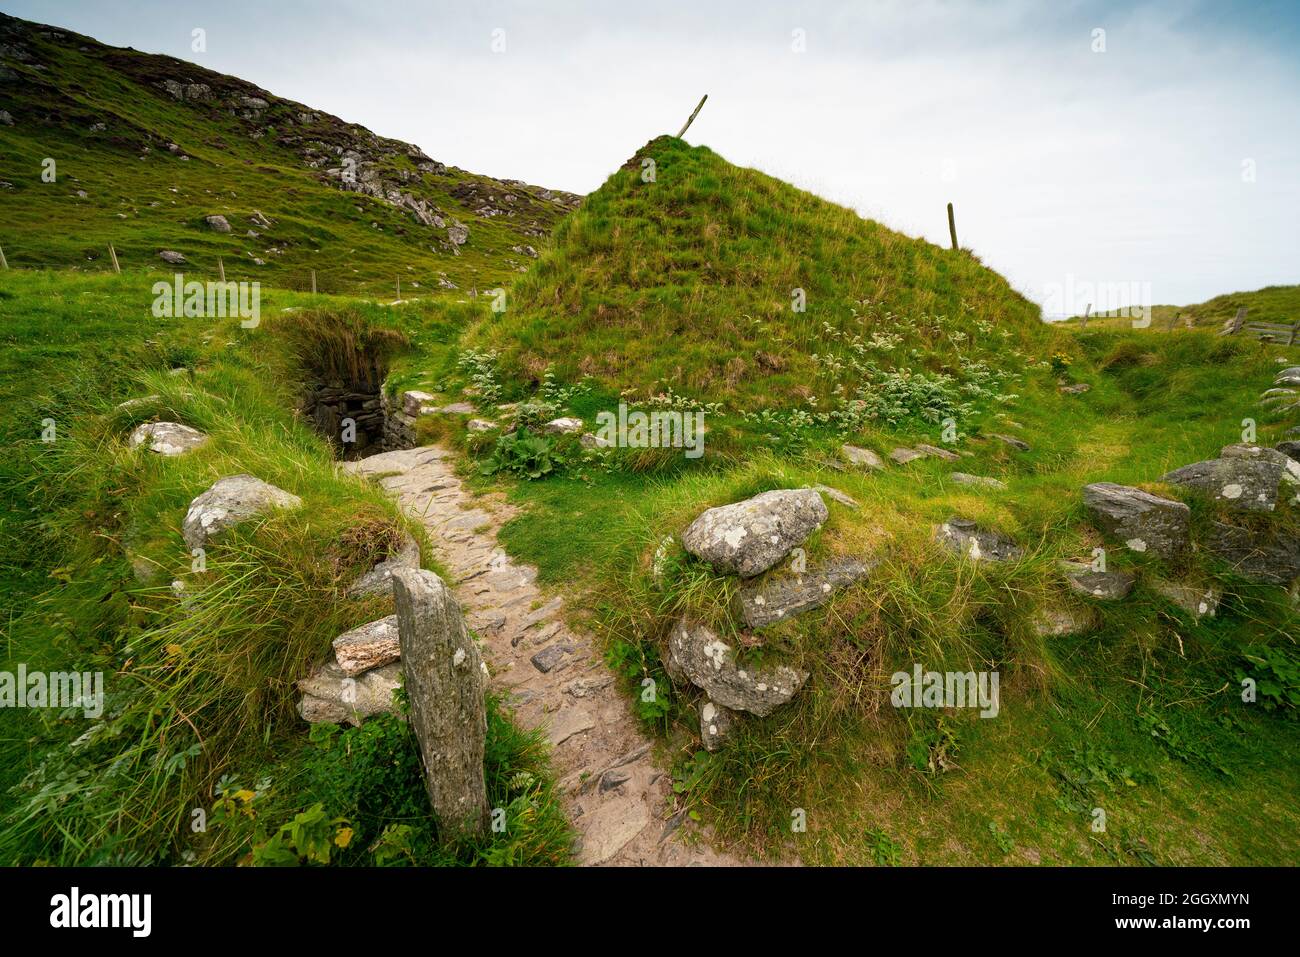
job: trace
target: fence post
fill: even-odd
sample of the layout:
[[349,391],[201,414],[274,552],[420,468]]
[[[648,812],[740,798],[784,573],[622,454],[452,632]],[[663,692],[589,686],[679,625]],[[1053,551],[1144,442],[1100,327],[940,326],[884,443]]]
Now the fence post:
[[317,285],[316,272],[313,268],[311,271],[311,292],[314,296],[317,292]]
[[226,277],[222,257],[218,256],[218,264],[220,280],[223,284],[226,282]]
[[2,246],[0,246],[0,265],[3,269],[8,270],[9,268],[6,257],[5,257]]
[[948,222],[950,231],[952,249],[956,252],[959,248],[955,223],[955,217],[953,204],[950,201],[947,205]]
[[120,274],[120,267],[113,244],[109,243],[109,250],[112,263],[115,273]]
[[678,140],[682,138],[702,108],[708,97],[706,93],[699,102],[697,106],[688,119],[677,136]]
[[1092,304],[1088,303],[1085,308],[1085,312],[1082,318],[1081,330],[1086,330]]

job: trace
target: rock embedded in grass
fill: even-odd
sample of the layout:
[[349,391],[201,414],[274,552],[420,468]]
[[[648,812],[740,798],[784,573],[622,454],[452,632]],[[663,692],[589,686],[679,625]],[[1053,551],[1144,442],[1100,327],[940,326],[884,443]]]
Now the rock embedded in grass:
[[1020,451],[1025,452],[1031,451],[1031,446],[1022,440],[1013,436],[996,433],[990,433],[989,436]]
[[1296,463],[1300,463],[1300,441],[1285,441],[1277,444],[1274,448],[1289,458]]
[[961,485],[980,486],[999,490],[1003,490],[1007,488],[1006,484],[997,478],[982,476],[961,472],[951,472],[949,478],[954,482]]
[[926,453],[909,448],[901,447],[892,450],[889,454],[889,458],[896,463],[902,465],[926,457]]
[[765,492],[740,502],[706,510],[682,533],[682,545],[692,555],[710,563],[720,572],[737,574],[746,578],[756,576],[774,566],[827,520],[830,512],[818,493],[811,489],[784,489]]
[[1097,571],[1089,563],[1062,561],[1060,565],[1071,590],[1079,594],[1102,600],[1121,600],[1130,594],[1136,581],[1136,575],[1122,570]]
[[1062,605],[1040,608],[1033,617],[1031,623],[1036,634],[1041,637],[1063,637],[1083,634],[1096,627],[1097,617],[1093,610]]
[[185,264],[187,261],[184,255],[179,252],[172,250],[163,250],[158,253],[159,258],[168,264],[177,265]]
[[1215,617],[1221,594],[1213,587],[1203,587],[1181,583],[1165,582],[1156,582],[1153,586],[1154,590],[1190,614],[1196,620],[1205,617]]
[[403,414],[414,417],[419,416],[429,406],[436,402],[436,397],[429,393],[417,390],[406,390],[401,396]]
[[854,558],[838,558],[828,562],[816,570],[800,574],[789,574],[774,572],[764,578],[744,583],[733,598],[734,612],[749,628],[758,629],[792,617],[825,604],[837,590],[865,579],[877,562],[870,563]]
[[[1194,463],[1172,471],[1161,477],[1162,481],[1204,494],[1228,508],[1241,511],[1274,511],[1277,502],[1280,484],[1285,476],[1294,483],[1294,478],[1280,460],[1292,464],[1289,459],[1274,450],[1257,447],[1229,446],[1233,451],[1221,458]],[[1274,459],[1267,458],[1261,453],[1269,453]]]
[[299,497],[248,474],[240,474],[220,479],[191,502],[182,526],[184,540],[190,548],[200,547],[232,526],[276,508],[296,508],[303,503]]
[[869,449],[852,445],[846,444],[841,446],[840,452],[842,457],[850,464],[862,468],[873,470],[881,470],[885,469],[885,463],[877,453]]
[[560,417],[547,422],[543,425],[543,431],[549,434],[569,434],[581,431],[583,427],[583,420],[573,417]]
[[1105,533],[1123,540],[1127,548],[1138,553],[1151,554],[1164,558],[1174,558],[1185,552],[1189,544],[1190,510],[1187,504],[1153,495],[1138,489],[1113,483],[1092,483],[1083,489],[1083,501],[1095,524]]
[[1059,390],[1062,394],[1073,395],[1083,394],[1091,390],[1091,386],[1087,383],[1074,383],[1060,386]]
[[839,490],[829,486],[820,484],[812,487],[813,489],[828,498],[851,509],[855,509],[859,508],[859,503],[850,496]]
[[949,551],[972,560],[1004,561],[1020,559],[1024,551],[1008,536],[996,530],[983,528],[971,520],[953,516],[935,530],[934,539]]
[[177,456],[201,447],[207,443],[209,438],[205,433],[182,424],[171,422],[154,422],[140,425],[135,428],[129,438],[129,446],[134,449],[144,445],[152,452],[166,456]]
[[396,614],[364,624],[341,634],[332,643],[338,665],[349,676],[355,676],[399,660],[401,656]]
[[961,458],[958,454],[949,450],[926,444],[918,444],[915,450],[929,456],[936,457],[948,461],[957,461]]
[[211,230],[221,233],[227,233],[231,232],[231,225],[223,215],[217,214],[205,216],[205,222]]
[[700,737],[705,750],[711,753],[721,750],[728,738],[737,717],[731,710],[705,697],[700,704],[699,714],[700,720]]
[[468,421],[466,425],[467,432],[488,432],[497,429],[497,424],[487,420],[474,418]]
[[1282,527],[1276,525],[1265,530],[1242,527],[1216,520],[1207,532],[1204,547],[1212,555],[1231,566],[1232,573],[1252,583],[1290,586],[1300,575],[1300,539]]
[[715,704],[734,710],[765,716],[790,700],[808,678],[808,674],[785,665],[768,666],[756,669],[740,667],[736,662],[734,650],[703,625],[683,621],[677,623],[669,639],[668,654],[674,658],[674,665],[692,684],[704,691]]

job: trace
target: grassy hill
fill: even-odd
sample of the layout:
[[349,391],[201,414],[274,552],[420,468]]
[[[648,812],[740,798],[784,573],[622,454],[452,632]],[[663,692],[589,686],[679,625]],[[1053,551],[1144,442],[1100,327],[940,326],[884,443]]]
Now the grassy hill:
[[[1204,327],[1217,331],[1244,306],[1248,311],[1246,320],[1274,323],[1293,323],[1300,320],[1300,285],[1266,287],[1256,291],[1231,293],[1217,296],[1203,303],[1186,306],[1156,305],[1152,307],[1152,322],[1148,328],[1155,331],[1177,331],[1192,327]],[[1086,328],[1129,327],[1132,321],[1128,316],[1118,316],[1111,313],[1101,312],[1089,316]],[[1078,327],[1083,325],[1082,317],[1076,316],[1063,321],[1062,326]]]
[[[0,126],[0,240],[10,266],[56,266],[98,271],[110,269],[108,245],[112,243],[123,268],[177,271],[157,258],[164,249],[186,256],[185,272],[215,279],[220,256],[229,279],[308,290],[313,269],[321,292],[361,292],[393,298],[400,279],[404,294],[464,294],[498,286],[527,267],[553,224],[579,202],[574,195],[476,175],[430,158],[415,146],[390,139],[239,80],[177,59],[103,45],[88,37],[0,15],[0,105],[8,117]],[[208,216],[224,216],[231,230],[217,233],[206,221]],[[461,226],[469,232],[463,244],[452,242],[451,231]]]
[[[823,410],[867,380],[901,368],[967,383],[980,374],[976,364],[989,363],[1008,371],[1023,365],[1019,355],[1050,339],[1036,308],[967,251],[955,252],[894,232],[846,209],[758,172],[734,166],[707,148],[663,136],[648,143],[562,224],[551,247],[531,273],[512,287],[504,312],[483,323],[469,340],[481,350],[499,353],[504,376],[538,381],[547,367],[564,380],[590,374],[610,391],[649,394],[669,388],[701,402],[724,402],[733,410],[816,402]],[[644,180],[652,160],[654,180]]]

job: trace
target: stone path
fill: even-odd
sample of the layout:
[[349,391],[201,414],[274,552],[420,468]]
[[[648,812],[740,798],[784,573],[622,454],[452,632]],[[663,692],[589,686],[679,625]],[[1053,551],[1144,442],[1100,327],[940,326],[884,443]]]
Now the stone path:
[[515,512],[497,496],[474,496],[455,474],[453,452],[432,446],[385,453],[340,465],[343,469],[378,480],[406,512],[424,524],[471,628],[483,638],[483,653],[493,673],[492,687],[506,694],[521,725],[546,728],[569,816],[581,838],[576,858],[586,865],[735,865],[743,862],[717,852],[669,811],[670,777],[652,761],[651,747],[590,638],[567,628],[562,616],[563,598],[545,595],[536,583],[537,569],[513,561],[497,543],[496,532]]

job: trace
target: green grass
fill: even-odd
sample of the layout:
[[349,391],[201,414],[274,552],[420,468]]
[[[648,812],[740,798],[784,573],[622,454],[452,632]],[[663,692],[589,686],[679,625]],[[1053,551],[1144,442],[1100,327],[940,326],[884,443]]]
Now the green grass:
[[[255,330],[231,320],[155,320],[139,274],[88,277],[12,271],[0,277],[0,318],[12,338],[0,495],[3,499],[0,546],[5,562],[4,669],[103,671],[108,699],[103,721],[89,721],[77,712],[17,708],[0,711],[1,860],[7,863],[226,863],[244,859],[270,836],[235,825],[253,820],[240,808],[221,826],[197,836],[189,828],[195,808],[216,811],[223,781],[273,778],[274,788],[255,790],[269,808],[260,820],[277,825],[323,800],[305,767],[306,728],[295,712],[295,682],[326,655],[336,634],[390,612],[391,599],[347,599],[345,587],[378,559],[405,523],[383,492],[336,469],[329,446],[295,415],[303,330],[322,323],[322,313],[301,310],[311,297],[273,292],[264,303],[265,317]],[[349,825],[367,842],[338,860],[363,864],[386,824],[406,827],[395,863],[557,863],[567,858],[569,840],[541,745],[494,714],[490,744],[496,799],[506,802],[512,827],[478,846],[438,850],[411,741],[388,744],[405,758],[398,796],[382,799],[367,789],[396,784],[358,769],[349,800],[381,807]],[[207,548],[206,570],[195,571],[179,527],[189,501],[219,477],[246,471],[302,497],[304,505],[240,527]],[[212,437],[204,447],[177,459],[127,448],[132,426],[157,418],[185,422]],[[401,347],[391,310],[356,303],[335,313],[341,338]],[[327,818],[358,815],[356,808],[330,806]],[[117,403],[146,394],[157,398],[122,410]],[[41,441],[45,421],[54,420],[54,442]],[[525,772],[529,783],[510,787],[508,779]]]

